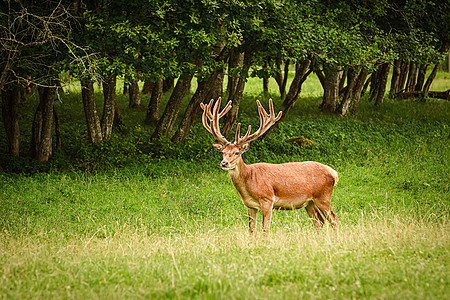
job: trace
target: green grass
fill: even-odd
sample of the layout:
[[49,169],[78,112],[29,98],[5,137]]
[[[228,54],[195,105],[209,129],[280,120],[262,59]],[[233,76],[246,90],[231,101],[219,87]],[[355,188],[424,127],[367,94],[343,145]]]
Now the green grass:
[[[82,136],[85,128],[79,92],[76,86],[57,103],[61,121],[63,150],[48,164],[38,164],[26,158],[30,122],[37,99],[31,96],[22,106],[21,120],[23,157],[10,159],[3,155],[0,159],[6,172],[0,173],[0,298],[13,299],[109,299],[147,298],[256,299],[449,299],[450,292],[449,155],[449,105],[448,101],[430,100],[426,102],[386,100],[382,106],[375,107],[363,99],[357,114],[344,118],[318,112],[320,89],[315,77],[305,83],[302,97],[282,124],[266,140],[253,142],[244,158],[248,163],[314,160],[328,164],[339,172],[340,180],[333,194],[332,205],[339,219],[340,230],[336,235],[328,225],[317,235],[305,211],[275,211],[272,219],[271,234],[265,238],[260,231],[255,238],[250,238],[247,231],[247,214],[226,173],[218,168],[221,155],[210,150],[211,137],[197,121],[186,145],[175,145],[165,140],[149,141],[152,128],[141,124],[146,110],[128,110],[126,97],[118,96],[126,127],[116,130],[110,143],[92,147]],[[261,81],[251,79],[247,87],[241,110],[240,121],[246,125],[259,123],[254,100],[273,97],[277,108],[281,105],[272,81],[269,95],[261,94]],[[294,136],[303,136],[314,141],[312,149],[300,149],[283,141]],[[0,143],[4,143],[4,131],[0,135]],[[448,77],[441,86],[448,85]],[[144,107],[149,100],[144,96]]]
[[251,240],[241,228],[190,232],[173,235],[152,235],[144,230],[125,228],[113,235],[102,236],[102,228],[90,235],[67,239],[54,233],[40,234],[11,239],[1,244],[3,263],[0,292],[8,298],[176,298],[300,299],[372,298],[393,299],[444,299],[448,293],[448,269],[449,241],[444,238],[448,233],[448,225],[382,218],[342,229],[337,235],[328,230],[317,236],[305,229],[289,229],[279,230],[267,239]]

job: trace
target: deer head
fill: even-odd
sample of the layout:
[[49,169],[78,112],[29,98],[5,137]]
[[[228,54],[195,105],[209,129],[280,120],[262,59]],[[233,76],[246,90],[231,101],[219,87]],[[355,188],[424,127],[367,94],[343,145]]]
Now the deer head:
[[256,101],[260,118],[260,126],[258,130],[251,135],[251,125],[248,126],[248,130],[244,136],[240,137],[240,131],[241,123],[237,125],[235,141],[234,143],[230,143],[220,132],[219,121],[232,107],[230,100],[221,112],[220,110],[221,104],[221,98],[219,97],[215,104],[212,98],[208,105],[201,103],[200,105],[203,110],[202,121],[204,127],[216,138],[217,142],[212,144],[214,149],[223,153],[223,159],[220,165],[223,169],[228,170],[234,169],[242,154],[249,149],[249,143],[263,134],[281,118],[282,112],[280,111],[277,116],[275,116],[272,98],[269,101],[269,113],[267,113],[259,101]]

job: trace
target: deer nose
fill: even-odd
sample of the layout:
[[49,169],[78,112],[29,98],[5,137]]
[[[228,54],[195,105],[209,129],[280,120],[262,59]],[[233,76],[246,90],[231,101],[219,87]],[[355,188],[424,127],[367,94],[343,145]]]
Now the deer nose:
[[228,163],[229,165],[228,161],[223,160],[220,164],[221,167],[224,168],[228,167]]

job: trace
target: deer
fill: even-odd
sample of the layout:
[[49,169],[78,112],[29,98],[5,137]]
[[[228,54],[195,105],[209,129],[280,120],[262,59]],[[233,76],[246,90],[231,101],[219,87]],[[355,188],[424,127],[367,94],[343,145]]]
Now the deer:
[[234,143],[230,143],[220,132],[219,121],[233,106],[230,100],[221,111],[221,97],[214,103],[213,98],[208,104],[200,103],[203,112],[202,117],[202,123],[206,130],[213,135],[217,142],[212,143],[214,150],[222,152],[223,156],[220,166],[223,170],[226,170],[240,198],[248,211],[250,236],[254,236],[258,210],[262,212],[262,229],[266,236],[270,229],[270,223],[273,209],[290,210],[305,208],[317,232],[322,228],[325,222],[324,217],[328,220],[334,230],[337,231],[337,218],[331,207],[331,197],[334,187],[338,181],[338,173],[329,166],[314,161],[292,162],[278,164],[262,163],[246,164],[241,156],[249,149],[249,143],[262,135],[281,118],[282,112],[275,116],[273,101],[269,99],[269,113],[264,109],[259,100],[256,101],[260,120],[260,127],[251,135],[251,124],[244,136],[240,136],[240,122],[237,125]]

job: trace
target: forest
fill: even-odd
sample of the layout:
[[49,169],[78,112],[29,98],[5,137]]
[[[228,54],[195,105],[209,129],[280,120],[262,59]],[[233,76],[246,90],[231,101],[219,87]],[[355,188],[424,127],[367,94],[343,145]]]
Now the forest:
[[[269,79],[276,79],[280,107],[286,117],[301,95],[302,85],[309,76],[317,75],[323,92],[320,107],[321,112],[345,116],[357,111],[362,94],[368,92],[373,105],[382,105],[386,94],[392,97],[439,97],[448,99],[448,91],[430,91],[430,87],[449,48],[449,4],[445,1],[332,1],[211,1],[75,1],[3,1],[1,20],[1,64],[0,89],[2,93],[2,116],[9,156],[25,155],[41,162],[47,161],[54,155],[53,130],[57,132],[56,148],[67,148],[60,139],[58,126],[62,122],[55,107],[55,99],[61,99],[69,85],[76,81],[80,86],[88,140],[92,144],[109,142],[113,129],[125,124],[117,101],[118,79],[129,96],[129,108],[142,109],[141,94],[151,94],[143,124],[153,125],[151,139],[167,137],[174,143],[184,143],[190,132],[201,103],[223,96],[232,101],[233,108],[224,121],[224,135],[228,137],[237,119],[245,85],[249,78],[263,78],[262,92],[268,92]],[[39,96],[39,104],[35,109],[30,132],[21,134],[30,137],[29,145],[23,150],[20,127],[21,104],[34,90]],[[98,105],[95,100],[94,83],[99,83],[104,100]],[[170,91],[168,103],[161,108],[161,96]],[[288,87],[287,82],[290,70],[295,73]],[[192,95],[188,95],[193,81],[197,83]],[[386,90],[390,71],[392,75],[389,91]],[[189,104],[181,110],[185,97]]]
[[[151,0],[6,0],[0,2],[0,89],[1,93],[0,168],[0,299],[92,298],[212,299],[444,299],[450,290],[450,197],[450,142],[449,1],[399,1],[257,0],[245,1],[199,0],[195,1]],[[254,133],[260,123],[257,100],[267,109],[272,98],[275,112],[283,115],[264,135],[253,141],[243,156],[245,163],[315,161],[331,166],[340,175],[330,200],[340,228],[335,232],[328,223],[317,233],[305,210],[273,210],[270,235],[263,234],[259,214],[255,236],[248,234],[248,214],[227,173],[219,165],[223,157],[210,146],[216,139],[202,124],[201,105],[220,98],[233,105],[220,121],[220,132],[232,142],[239,122],[242,135],[250,124]]]

